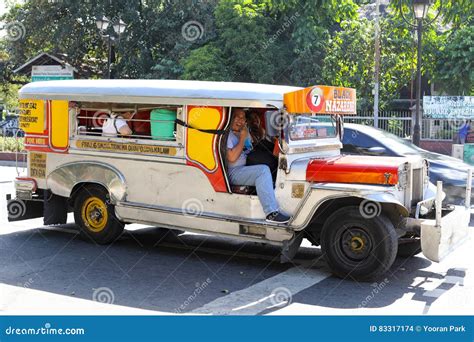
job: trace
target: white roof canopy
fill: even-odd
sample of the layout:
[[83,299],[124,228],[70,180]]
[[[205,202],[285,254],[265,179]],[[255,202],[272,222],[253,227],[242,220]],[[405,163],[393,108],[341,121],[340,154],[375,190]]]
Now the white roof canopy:
[[245,107],[266,107],[271,106],[280,107],[283,103],[283,94],[301,89],[296,87],[248,83],[220,82],[173,80],[61,80],[30,83],[21,88],[19,95],[21,99],[67,100],[72,101],[118,103],[175,104],[180,105],[184,104],[238,106]]

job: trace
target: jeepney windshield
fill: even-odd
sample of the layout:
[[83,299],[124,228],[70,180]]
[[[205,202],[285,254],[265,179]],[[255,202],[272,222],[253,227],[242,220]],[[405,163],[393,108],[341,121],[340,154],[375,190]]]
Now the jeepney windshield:
[[337,136],[337,132],[335,124],[335,119],[328,115],[322,116],[300,115],[291,115],[290,118],[288,133],[291,141],[297,141],[318,139],[325,138],[333,138]]

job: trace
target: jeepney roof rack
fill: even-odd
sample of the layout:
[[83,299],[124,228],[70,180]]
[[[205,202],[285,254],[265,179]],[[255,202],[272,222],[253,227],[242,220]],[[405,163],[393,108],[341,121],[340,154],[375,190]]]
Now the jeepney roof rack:
[[31,82],[20,89],[19,93],[20,99],[68,100],[72,101],[121,103],[181,105],[185,104],[206,105],[216,105],[245,107],[266,108],[270,106],[281,107],[284,94],[304,88],[288,86],[248,83],[175,80],[115,80],[67,80],[40,82]]

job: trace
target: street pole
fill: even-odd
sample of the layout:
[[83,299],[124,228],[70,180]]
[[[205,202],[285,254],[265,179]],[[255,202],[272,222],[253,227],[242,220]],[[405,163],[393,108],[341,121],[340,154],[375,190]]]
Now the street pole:
[[107,78],[110,79],[111,79],[111,51],[112,47],[111,38],[109,34],[107,41],[108,39],[108,55],[107,72]]
[[418,19],[417,26],[418,41],[417,54],[417,83],[416,96],[415,119],[415,123],[413,137],[413,142],[416,146],[420,146],[421,134],[421,116],[420,109],[421,87],[421,67],[422,33],[422,19]]
[[379,23],[380,11],[380,0],[376,0],[376,5],[375,30],[375,59],[374,82],[374,127],[377,128],[379,127],[378,123],[379,115],[379,83],[380,61],[380,27]]

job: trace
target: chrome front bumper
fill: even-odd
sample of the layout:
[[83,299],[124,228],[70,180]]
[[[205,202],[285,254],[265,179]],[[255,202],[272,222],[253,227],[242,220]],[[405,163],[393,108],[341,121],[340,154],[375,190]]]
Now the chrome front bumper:
[[454,209],[441,218],[439,224],[436,219],[426,220],[421,219],[421,246],[423,254],[430,260],[437,262],[441,261],[442,259],[466,240],[468,236],[469,223],[470,219],[470,208],[466,208],[463,206],[455,206]]
[[421,246],[423,254],[430,260],[437,262],[441,261],[447,255],[465,241],[468,237],[471,212],[470,204],[471,192],[472,171],[469,169],[467,182],[465,202],[465,206],[451,206],[451,210],[442,210],[442,182],[438,181],[437,186],[437,191],[435,205],[435,219],[419,219],[420,228]]

